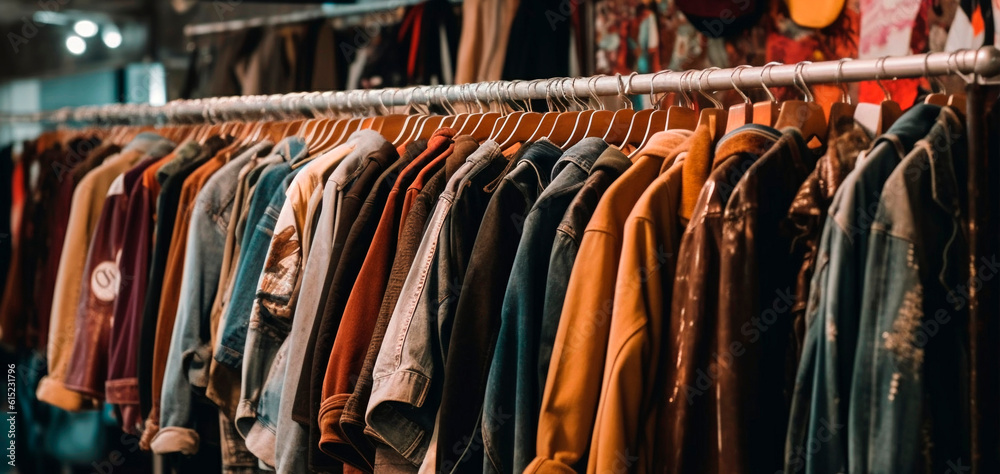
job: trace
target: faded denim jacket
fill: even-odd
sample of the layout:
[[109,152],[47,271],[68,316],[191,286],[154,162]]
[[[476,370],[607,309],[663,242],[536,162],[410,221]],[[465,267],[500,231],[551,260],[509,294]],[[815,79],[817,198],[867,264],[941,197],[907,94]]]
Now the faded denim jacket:
[[968,244],[962,212],[965,194],[959,184],[966,182],[967,143],[962,122],[950,108],[943,108],[928,136],[919,142],[887,179],[872,227],[861,308],[862,338],[855,361],[855,383],[852,388],[851,421],[864,420],[869,430],[851,430],[851,445],[867,444],[868,456],[851,465],[852,472],[953,472],[958,465],[971,465],[969,413],[969,396],[965,387],[969,378],[968,313],[961,292],[968,280]]
[[191,220],[178,311],[171,339],[161,398],[160,419],[160,431],[151,443],[154,451],[160,453],[180,451],[187,453],[197,451],[198,435],[194,429],[191,409],[194,402],[192,386],[205,387],[207,383],[207,370],[211,355],[210,314],[215,295],[212,289],[217,287],[222,261],[222,255],[239,174],[244,165],[257,155],[270,147],[270,143],[262,143],[252,147],[225,165],[209,179],[198,195]]
[[[878,207],[881,191],[887,178],[914,144],[926,135],[940,110],[939,106],[920,104],[909,110],[884,134],[876,139],[867,154],[847,177],[836,193],[822,235],[806,313],[806,334],[793,393],[785,453],[785,471],[818,473],[855,471],[855,462],[867,458],[867,441],[860,445],[848,444],[848,433],[857,429],[867,433],[867,409],[857,423],[849,423],[849,406],[853,406],[851,385],[864,378],[855,372],[855,354],[859,341],[859,315],[864,282],[864,267],[869,247],[870,227]],[[855,439],[867,438],[866,434]]]

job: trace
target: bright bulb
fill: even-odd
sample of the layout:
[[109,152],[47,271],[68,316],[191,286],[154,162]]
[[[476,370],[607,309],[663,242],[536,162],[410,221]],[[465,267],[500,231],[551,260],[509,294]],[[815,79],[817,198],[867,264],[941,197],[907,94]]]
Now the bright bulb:
[[88,20],[80,20],[75,23],[73,28],[76,33],[80,36],[84,38],[88,38],[92,37],[97,34],[98,30],[98,26],[95,22]]
[[80,36],[70,35],[66,40],[66,47],[71,53],[75,55],[79,55],[83,54],[86,50],[86,44],[84,40]]
[[102,39],[105,45],[110,48],[114,49],[120,46],[122,42],[122,35],[116,30],[107,30],[102,33]]

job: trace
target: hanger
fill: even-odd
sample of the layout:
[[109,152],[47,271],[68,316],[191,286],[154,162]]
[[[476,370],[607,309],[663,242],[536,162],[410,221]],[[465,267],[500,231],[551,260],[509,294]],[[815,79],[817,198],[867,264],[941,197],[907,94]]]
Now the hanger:
[[619,96],[624,103],[625,107],[614,112],[606,132],[603,137],[604,141],[610,144],[619,143],[623,143],[627,137],[629,132],[628,127],[623,125],[627,122],[631,126],[631,119],[635,113],[632,102],[629,96],[631,92],[631,85],[623,83],[621,74],[616,74]]
[[444,85],[433,86],[433,91],[442,91],[438,93],[438,103],[444,110],[447,115],[433,115],[422,123],[415,139],[429,139],[432,134],[441,127],[445,119],[457,115],[456,111],[450,101],[446,96],[446,90]]
[[[588,97],[595,104],[592,108],[589,103],[585,105],[586,109],[580,112],[576,117],[573,130],[565,142],[559,143],[559,147],[564,149],[572,143],[577,143],[585,137],[595,114],[599,110],[605,110],[604,104],[596,93],[596,87],[593,85],[600,76],[595,76],[587,79]],[[587,125],[581,128],[580,126],[585,120]]]
[[[557,119],[564,113],[564,109],[568,109],[568,103],[561,102],[558,95],[549,96],[547,92],[546,100],[548,111],[544,113],[540,122],[535,129],[526,140],[528,142],[536,141],[550,134],[554,129]],[[564,87],[562,85],[566,78],[554,78],[552,81],[553,87],[558,85],[560,93],[565,97]]]
[[924,74],[931,86],[931,93],[925,97],[924,103],[941,106],[947,106],[949,98],[946,92],[946,88],[940,78],[936,75],[932,76],[929,73],[928,59],[931,53],[926,53],[924,56]]
[[711,134],[713,144],[725,135],[726,125],[728,121],[728,114],[721,103],[714,97],[704,91],[701,82],[704,75],[714,70],[718,70],[718,67],[712,67],[702,71],[698,78],[699,87],[698,92],[712,103],[714,107],[702,109],[699,116],[698,127],[704,125],[708,127]]
[[[477,142],[481,142],[487,139],[499,120],[506,115],[504,104],[504,100],[500,92],[501,82],[497,81],[491,83],[496,86],[496,93],[497,105],[499,112],[493,112],[487,99],[486,104],[487,106],[486,111],[474,125],[467,125],[462,128],[457,135],[471,135]],[[508,97],[510,97],[509,90],[513,86],[513,82],[507,82]],[[527,109],[518,109],[519,113]],[[516,105],[516,101],[510,102]],[[489,92],[489,84],[487,92]]]
[[803,94],[805,100],[788,100],[782,103],[779,110],[779,115],[774,127],[779,130],[789,127],[798,128],[807,143],[817,138],[821,143],[826,142],[827,123],[824,111],[814,100],[812,93],[805,81],[801,71],[808,62],[801,62],[795,65],[795,74],[793,78],[793,83]]
[[894,102],[891,97],[891,93],[887,90],[882,82],[881,77],[885,73],[884,64],[886,57],[882,57],[876,65],[879,71],[876,71],[875,80],[877,84],[883,93],[883,101],[879,104],[859,104],[856,109],[854,116],[856,120],[876,135],[881,135],[902,115],[902,111],[898,103]]
[[764,80],[765,73],[770,80],[770,68],[782,64],[778,62],[771,62],[764,65],[761,74],[761,86],[770,100],[766,101],[753,103],[753,123],[768,126],[772,126],[776,123],[779,113],[779,105],[775,97]]
[[[586,104],[580,100],[576,93],[576,89],[575,84],[576,78],[566,78],[560,81],[560,90],[566,105],[566,110],[559,114],[556,118],[550,130],[542,136],[557,144],[570,145],[572,136],[580,119],[583,110],[588,108]],[[562,85],[566,81],[571,81],[572,93],[567,96]],[[569,110],[574,107],[577,110]]]
[[[949,96],[947,105],[960,112],[964,116],[966,113],[966,94],[959,92]],[[949,55],[947,62],[948,71],[949,75],[952,74],[951,63],[952,59],[956,57],[957,52],[954,52]],[[966,79],[966,83],[971,82]]]
[[750,66],[741,65],[735,67],[733,72],[730,77],[731,83],[734,89],[743,99],[741,103],[730,106],[728,114],[726,129],[727,134],[740,127],[748,123],[753,123],[754,113],[753,105],[749,98],[737,85],[733,77],[743,71],[741,70]]
[[840,87],[841,91],[840,101],[832,104],[830,110],[827,135],[830,139],[835,138],[838,134],[838,127],[840,123],[845,117],[849,117],[853,120],[854,113],[856,108],[853,102],[846,84],[842,80],[842,69],[844,62],[851,60],[851,58],[843,58],[838,62],[836,84]]
[[[522,142],[528,139],[541,121],[543,114],[533,111],[528,100],[528,112],[521,114],[510,114],[504,121],[496,135],[493,135],[493,139],[501,144],[501,148],[505,149],[514,143]],[[546,99],[549,99],[549,89],[554,81],[545,81],[546,85]],[[529,88],[535,85],[536,81],[529,82]],[[513,122],[512,126],[507,126]],[[527,97],[531,96],[526,94]]]

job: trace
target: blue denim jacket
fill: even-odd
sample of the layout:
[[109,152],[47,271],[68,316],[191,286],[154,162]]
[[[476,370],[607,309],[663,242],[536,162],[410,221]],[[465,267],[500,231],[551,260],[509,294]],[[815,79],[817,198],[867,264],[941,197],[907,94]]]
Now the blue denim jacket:
[[223,316],[218,340],[213,355],[216,361],[235,369],[240,369],[247,332],[247,327],[258,282],[276,221],[285,198],[285,191],[300,168],[292,169],[292,164],[305,158],[307,151],[305,142],[300,137],[288,137],[274,147],[273,152],[283,157],[285,162],[277,164],[264,171],[257,184],[248,214],[246,227],[240,249],[239,262],[230,301]]
[[[501,314],[501,324],[486,387],[482,423],[484,450],[484,472],[523,472],[535,455],[535,436],[542,393],[537,374],[538,349],[550,256],[558,227],[564,213],[589,175],[591,167],[608,144],[599,138],[586,138],[564,152],[552,169],[551,182],[537,198],[523,222],[523,230],[506,287]],[[490,416],[497,413],[513,414],[513,418]]]
[[967,312],[957,290],[968,281],[967,255],[968,245],[960,203],[961,196],[955,168],[965,169],[966,143],[963,124],[950,108],[943,108],[932,130],[913,149],[887,179],[872,226],[861,309],[861,340],[855,362],[856,373],[870,375],[852,386],[851,421],[863,420],[869,430],[851,430],[851,445],[868,445],[868,459],[857,459],[857,472],[947,472],[960,463],[971,464],[968,394],[962,389],[969,377]]
[[225,165],[212,176],[198,194],[192,215],[188,236],[188,250],[185,259],[179,305],[171,339],[161,398],[160,430],[152,443],[155,452],[179,452],[183,446],[197,445],[198,437],[192,426],[196,421],[191,418],[192,396],[192,385],[203,387],[207,386],[208,364],[211,354],[210,312],[215,295],[211,288],[217,288],[222,262],[222,255],[239,172],[249,160],[272,145],[268,141],[254,146]]
[[[806,334],[793,395],[785,455],[785,471],[817,473],[855,471],[856,462],[866,458],[867,444],[849,446],[848,432],[866,433],[868,427],[849,422],[848,407],[855,405],[851,393],[851,385],[865,378],[855,371],[855,353],[859,340],[859,317],[870,231],[885,181],[915,142],[926,135],[940,110],[939,106],[920,104],[909,110],[873,143],[867,155],[847,177],[835,195],[822,236],[806,314]],[[866,414],[857,422],[864,423]]]

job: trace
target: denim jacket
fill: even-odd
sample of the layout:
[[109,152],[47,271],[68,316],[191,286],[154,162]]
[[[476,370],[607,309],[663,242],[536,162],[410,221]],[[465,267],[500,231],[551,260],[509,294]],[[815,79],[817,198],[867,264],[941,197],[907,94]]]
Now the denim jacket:
[[506,226],[523,227],[503,299],[496,345],[489,368],[481,419],[484,450],[484,472],[522,472],[533,458],[541,391],[537,374],[537,363],[543,308],[546,300],[545,285],[550,270],[548,266],[557,228],[565,211],[584,184],[595,161],[609,145],[597,137],[584,139],[563,153],[552,169],[550,181],[527,212],[523,222],[507,222]]
[[858,317],[864,283],[864,269],[872,220],[877,210],[880,194],[886,179],[916,141],[925,136],[939,111],[939,106],[920,104],[910,109],[873,143],[866,156],[847,177],[835,195],[821,239],[806,312],[806,333],[792,400],[784,463],[786,472],[849,472],[855,472],[855,462],[867,458],[867,435],[857,437],[866,441],[858,446],[848,446],[848,432],[868,433],[866,409],[857,423],[848,423],[848,407],[855,404],[851,391],[852,380],[863,380],[865,376],[855,372],[855,348],[859,341]]
[[[887,179],[871,230],[861,305],[861,333],[866,339],[860,342],[854,365],[869,368],[860,374],[869,376],[852,386],[852,420],[866,420],[869,431],[851,430],[851,446],[866,444],[869,449],[867,459],[852,459],[857,472],[948,472],[955,464],[971,463],[968,393],[962,388],[969,376],[967,307],[959,298],[959,289],[968,279],[968,244],[960,202],[965,198],[958,183],[965,183],[966,140],[962,123],[951,109],[943,108],[928,136],[919,142]],[[867,434],[867,438],[853,439],[855,435]]]

